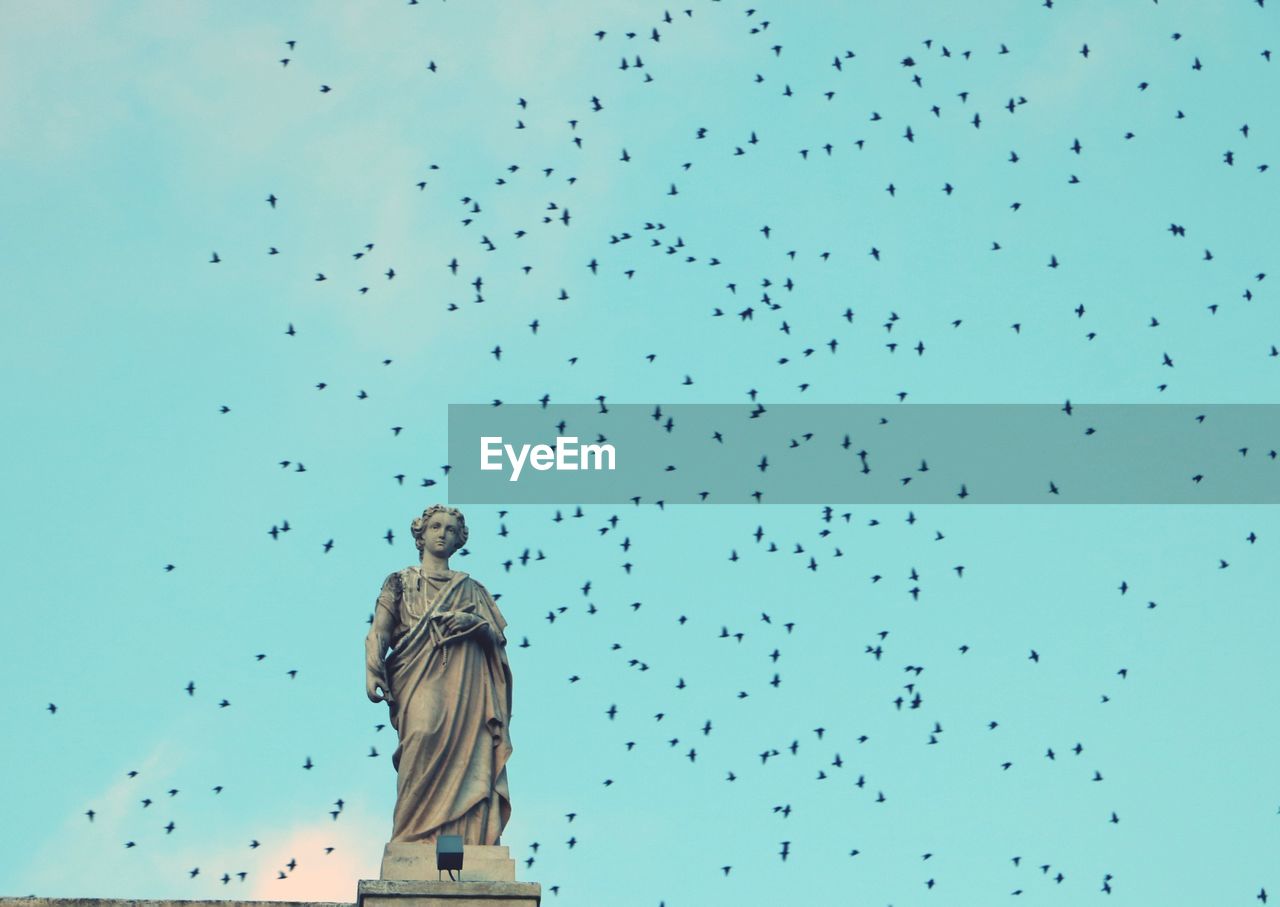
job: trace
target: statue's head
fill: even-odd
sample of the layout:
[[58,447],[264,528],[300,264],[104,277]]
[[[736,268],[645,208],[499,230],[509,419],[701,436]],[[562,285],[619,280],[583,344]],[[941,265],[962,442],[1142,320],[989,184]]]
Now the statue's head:
[[432,545],[431,552],[439,557],[446,558],[465,545],[468,535],[465,519],[459,510],[442,504],[434,504],[427,508],[410,526],[420,557],[428,545]]

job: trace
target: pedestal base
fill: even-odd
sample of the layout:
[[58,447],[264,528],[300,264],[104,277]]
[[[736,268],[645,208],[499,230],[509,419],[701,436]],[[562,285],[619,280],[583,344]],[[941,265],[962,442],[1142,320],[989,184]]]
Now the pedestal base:
[[[384,881],[439,881],[441,874],[437,869],[435,844],[393,843],[386,844],[379,878]],[[509,857],[509,847],[500,845],[467,845],[463,849],[463,869],[455,875],[464,883],[484,881],[489,882],[515,882],[515,861]]]
[[356,907],[540,907],[540,884],[505,881],[409,881],[363,880],[358,883]]

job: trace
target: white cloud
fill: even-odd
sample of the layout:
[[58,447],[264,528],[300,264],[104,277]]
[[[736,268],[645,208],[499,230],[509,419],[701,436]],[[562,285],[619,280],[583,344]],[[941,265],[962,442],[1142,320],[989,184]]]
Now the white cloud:
[[[68,815],[54,835],[41,847],[20,878],[21,890],[47,896],[105,896],[104,885],[108,890],[137,878],[139,862],[154,868],[158,857],[144,850],[136,852],[139,859],[121,859],[124,854],[133,852],[124,846],[129,837],[130,818],[138,812],[141,795],[138,779],[129,776],[128,771],[134,770],[154,788],[170,777],[181,760],[185,747],[176,740],[166,739],[158,742],[144,758],[119,771],[119,779],[88,801],[95,814],[91,822],[83,812]],[[68,866],[73,861],[77,871],[69,874]]]

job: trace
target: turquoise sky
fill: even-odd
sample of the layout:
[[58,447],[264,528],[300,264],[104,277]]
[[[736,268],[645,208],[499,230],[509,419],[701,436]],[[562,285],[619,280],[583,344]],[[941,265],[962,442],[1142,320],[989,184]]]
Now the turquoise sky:
[[[1280,163],[1275,10],[1254,0],[1137,2],[641,3],[8,3],[0,32],[0,239],[5,497],[0,895],[354,900],[357,879],[376,877],[394,803],[393,732],[363,693],[363,635],[383,576],[416,560],[408,524],[427,505],[447,498],[447,404],[536,402],[769,403],[1278,403],[1275,214]],[[467,507],[471,541],[454,562],[502,598],[514,678],[512,818],[503,839],[549,905],[796,904],[832,896],[863,905],[1253,904],[1262,889],[1280,897],[1280,779],[1275,766],[1276,510],[1265,506],[1010,507],[776,506],[588,506]],[[1249,456],[1263,458],[1280,438],[1258,438]]]

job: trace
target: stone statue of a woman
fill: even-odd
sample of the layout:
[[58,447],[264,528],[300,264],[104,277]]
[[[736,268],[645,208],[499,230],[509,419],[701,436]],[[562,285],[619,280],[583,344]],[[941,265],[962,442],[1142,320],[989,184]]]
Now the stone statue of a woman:
[[397,775],[397,796],[391,842],[429,843],[442,834],[462,836],[467,845],[496,845],[511,813],[506,767],[512,748],[509,735],[513,684],[505,648],[505,621],[486,588],[464,572],[449,569],[449,557],[467,541],[467,527],[460,511],[438,504],[427,508],[411,526],[422,562],[390,574],[383,583],[366,643],[366,691],[372,702],[386,701],[400,741],[392,759]]

